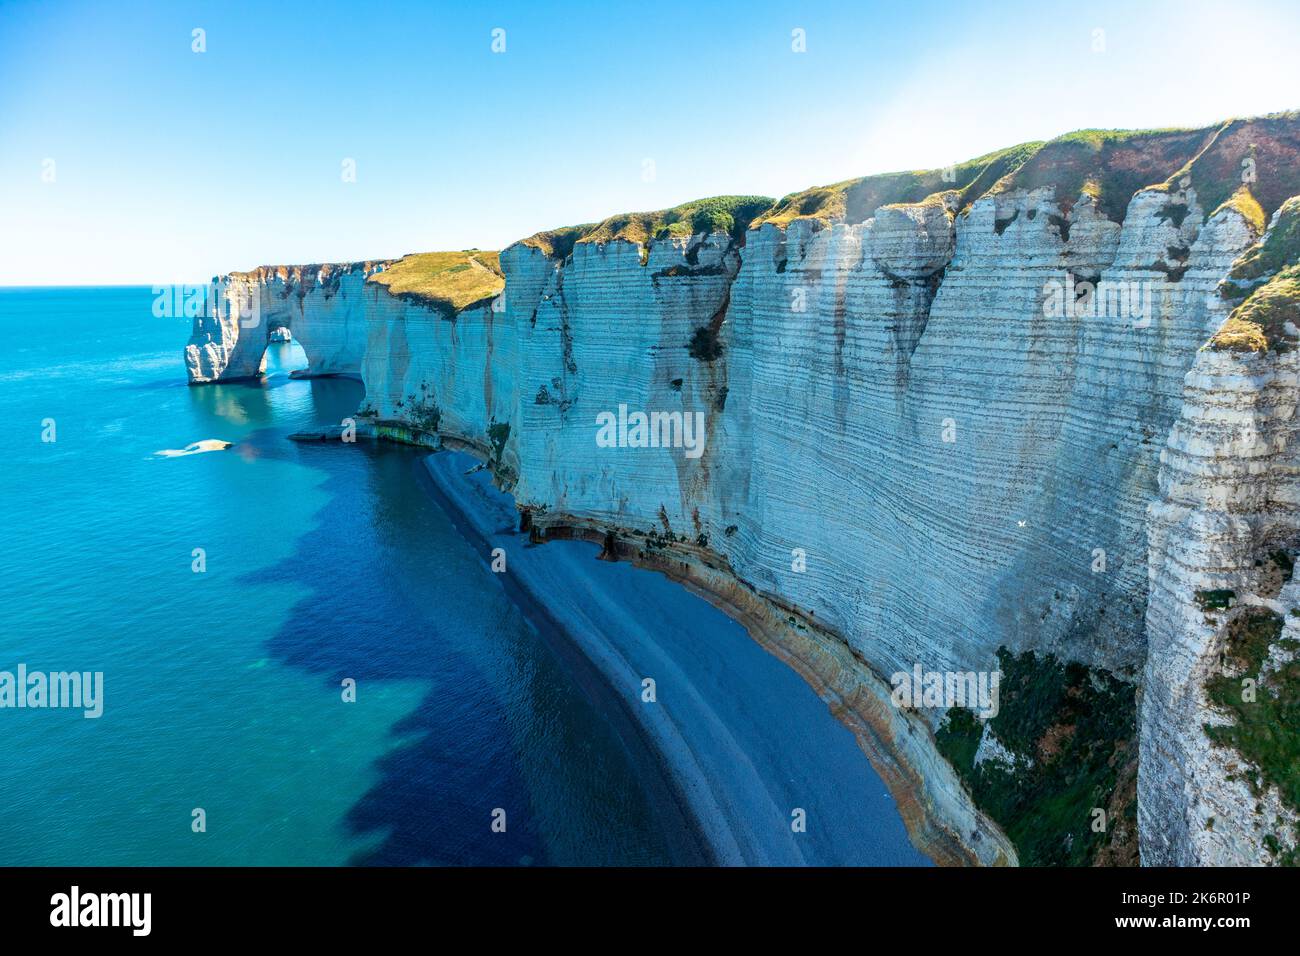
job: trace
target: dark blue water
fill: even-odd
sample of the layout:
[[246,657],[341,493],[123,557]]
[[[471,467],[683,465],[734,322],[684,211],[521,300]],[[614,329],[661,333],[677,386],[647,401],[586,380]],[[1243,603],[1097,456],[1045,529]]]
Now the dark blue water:
[[[153,318],[149,289],[0,290],[0,414],[5,437],[0,493],[6,512],[0,543],[0,669],[103,671],[104,715],[93,721],[72,710],[0,710],[0,864],[538,864],[667,862],[669,855],[628,753],[417,481],[415,452],[392,446],[299,446],[284,437],[309,425],[335,424],[359,405],[361,385],[343,380],[290,381],[286,370],[306,364],[295,344],[272,347],[266,383],[188,388],[180,358],[187,323]],[[237,442],[235,449],[168,459],[155,454],[205,438]],[[342,702],[343,679],[357,681],[357,702]],[[506,833],[490,830],[495,808],[506,809]],[[206,811],[207,832],[191,831],[193,809]],[[191,570],[196,547],[206,552],[206,572]],[[54,419],[56,442],[41,441],[45,419]]]

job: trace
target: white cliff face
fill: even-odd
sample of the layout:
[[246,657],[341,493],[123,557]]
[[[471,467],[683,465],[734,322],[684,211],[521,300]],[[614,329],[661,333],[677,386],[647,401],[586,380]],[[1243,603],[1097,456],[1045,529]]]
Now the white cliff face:
[[[201,384],[249,377],[260,374],[264,368],[265,340],[261,342],[261,351],[257,350],[253,340],[266,337],[256,335],[257,322],[251,309],[251,302],[260,301],[260,293],[253,285],[233,276],[227,276],[213,281],[205,313],[195,318],[191,337],[185,349],[184,358],[190,384]],[[241,302],[250,304],[250,309],[240,309]],[[243,324],[250,326],[248,335],[244,335]]]
[[[1041,191],[979,200],[967,216],[954,216],[941,204],[886,208],[865,223],[818,229],[810,220],[752,231],[739,255],[714,236],[688,265],[685,243],[654,244],[644,267],[633,244],[577,245],[572,260],[558,267],[530,247],[507,249],[508,320],[522,340],[517,438],[519,502],[628,530],[706,541],[747,582],[817,616],[885,675],[920,662],[931,669],[993,669],[996,647],[1067,648],[1071,657],[1132,675],[1143,661],[1144,512],[1153,490],[1159,443],[1178,411],[1180,379],[1205,336],[1205,298],[1252,235],[1230,210],[1199,230],[1190,215],[1180,229],[1159,219],[1164,193],[1139,193],[1122,229],[1079,202],[1063,240],[1051,196]],[[628,409],[701,411],[708,431],[705,452],[696,460],[675,449],[597,446],[597,414]],[[1045,315],[1044,286],[1068,273],[1152,291],[1149,315]],[[1156,268],[1172,245],[1187,247],[1186,272],[1175,284]],[[716,326],[717,358],[692,356],[693,336]],[[792,570],[803,551],[807,570]]]
[[490,305],[464,311],[449,319],[437,309],[390,295],[382,286],[371,284],[365,292],[370,298],[368,341],[360,369],[368,394],[362,412],[380,428],[413,427],[416,431],[392,436],[434,445],[440,435],[460,438],[488,457],[492,452],[492,425],[509,425],[514,419],[517,398],[515,384],[518,365],[514,332]]
[[198,317],[184,355],[192,384],[253,378],[264,370],[266,347],[275,328],[286,327],[308,355],[307,376],[340,375],[363,378],[368,393],[360,414],[379,430],[394,429],[391,437],[437,445],[440,434],[459,437],[482,451],[490,449],[489,429],[493,423],[511,423],[516,413],[515,371],[518,365],[514,334],[489,304],[449,317],[444,310],[416,296],[391,294],[385,286],[367,280],[389,263],[356,263],[309,267],[269,267],[246,273],[235,273],[217,280],[211,298],[221,304],[215,314]]
[[[1277,320],[1282,327],[1235,351],[1241,342],[1220,330],[1199,354],[1184,380],[1182,411],[1160,456],[1159,492],[1149,509],[1150,558],[1147,621],[1148,649],[1140,723],[1139,825],[1143,863],[1158,865],[1231,865],[1280,863],[1295,857],[1300,825],[1296,809],[1252,760],[1250,736],[1231,738],[1249,711],[1295,693],[1278,672],[1294,658],[1300,629],[1300,583],[1289,579],[1300,536],[1300,462],[1296,451],[1297,405],[1300,400],[1300,354],[1294,350],[1295,325]],[[1285,251],[1294,230],[1294,200],[1279,208],[1262,243],[1235,264],[1272,262],[1255,275],[1260,284],[1294,261],[1295,250]],[[1234,303],[1211,297],[1207,328],[1231,330],[1237,319],[1225,322]],[[1273,747],[1280,749],[1294,728],[1278,726]],[[1263,652],[1258,667],[1248,659]],[[1225,282],[1225,292],[1241,286]]]
[[[1271,835],[1283,851],[1295,847],[1296,813],[1283,806],[1275,786],[1258,795],[1243,778],[1244,756],[1229,747],[1215,746],[1202,726],[1227,724],[1230,719],[1211,704],[1205,685],[1222,671],[1232,623],[1258,607],[1285,617],[1286,635],[1296,638],[1298,620],[1289,613],[1300,600],[1300,583],[1285,584],[1270,555],[1300,544],[1296,408],[1300,397],[1300,352],[1247,353],[1205,350],[1186,377],[1184,408],[1161,455],[1160,496],[1150,507],[1150,589],[1147,614],[1149,646],[1142,703],[1139,824],[1143,863],[1157,865],[1235,865],[1268,863],[1277,855],[1264,843]],[[1232,609],[1205,608],[1205,593],[1232,591]]]
[[[520,501],[622,528],[670,530],[693,540],[713,527],[721,538],[722,525],[711,519],[713,496],[712,470],[722,461],[723,443],[712,436],[728,402],[727,362],[710,359],[740,259],[725,234],[654,243],[643,266],[639,246],[625,241],[576,245],[570,260],[558,268],[531,247],[514,246],[501,258],[507,275],[507,313],[520,342],[518,456],[520,477],[515,492]],[[597,419],[603,412],[618,416],[620,404],[630,412],[675,412],[705,424],[702,454],[692,458],[686,448],[600,447]]]
[[[907,669],[992,670],[997,647],[1046,650],[1136,679],[1146,658],[1147,520],[1163,439],[1183,407],[1182,379],[1224,313],[1214,290],[1237,256],[1258,237],[1238,212],[1226,207],[1206,222],[1192,192],[1187,217],[1168,216],[1168,193],[1152,189],[1135,195],[1122,226],[1100,217],[1086,196],[1063,218],[1047,190],[980,199],[965,217],[938,205],[886,208],[865,223],[820,228],[808,221],[750,231],[734,282],[717,273],[652,277],[682,251],[654,246],[644,268],[631,245],[579,250],[559,268],[529,248],[502,257],[509,285],[541,292],[512,295],[509,309],[521,338],[518,500],[623,532],[671,534],[724,555],[739,578],[838,633],[879,675]],[[708,451],[694,462],[678,450],[596,447],[596,415],[621,403],[642,409],[702,409],[708,418]],[[1095,282],[1094,302],[1053,310],[1044,289]],[[691,356],[694,330],[709,327],[725,303],[714,361]],[[1160,833],[1158,801],[1143,776],[1145,832]],[[1258,859],[1257,844],[1237,844],[1215,861]],[[1200,701],[1177,716],[1177,725],[1199,733]],[[1228,841],[1230,806],[1220,805],[1215,833]],[[1165,793],[1196,773],[1159,783]]]

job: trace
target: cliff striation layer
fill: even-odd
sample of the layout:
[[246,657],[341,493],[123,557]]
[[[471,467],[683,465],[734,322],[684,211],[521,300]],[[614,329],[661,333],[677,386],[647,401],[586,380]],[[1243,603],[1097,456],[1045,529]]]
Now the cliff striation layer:
[[[1290,235],[1282,205],[1300,190],[1300,118],[1287,114],[1193,130],[1082,133],[1012,148],[947,169],[867,177],[782,198],[725,197],[541,233],[492,256],[462,252],[464,270],[434,282],[451,260],[262,269],[216,280],[219,302],[256,301],[258,325],[216,315],[199,319],[186,356],[192,382],[227,380],[259,372],[267,320],[290,326],[316,373],[360,374],[368,390],[361,417],[386,438],[474,449],[511,491],[535,535],[586,534],[604,541],[607,552],[657,566],[711,595],[803,673],[843,715],[896,791],[917,841],[945,861],[1047,863],[1133,860],[1135,800],[1144,862],[1269,862],[1293,847],[1295,811],[1242,731],[1210,735],[1201,725],[1245,726],[1213,699],[1229,615],[1204,613],[1196,594],[1227,589],[1282,614],[1261,556],[1296,548],[1289,441],[1297,374],[1283,316],[1290,288],[1260,237]],[[974,725],[952,701],[893,707],[887,678],[899,672],[987,672],[1015,665],[1011,718]],[[1231,316],[1252,350],[1202,349]],[[1043,817],[1052,829],[1011,840],[1001,831],[1019,819]],[[1054,715],[1037,736],[1024,736],[1016,707]],[[1260,669],[1286,670],[1284,636]],[[1139,714],[1120,684],[1141,687]],[[955,745],[938,758],[935,734]]]
[[1185,377],[1182,411],[1161,454],[1158,497],[1150,504],[1150,588],[1147,612],[1148,653],[1141,727],[1142,744],[1140,826],[1145,860],[1175,865],[1300,862],[1300,776],[1295,772],[1300,755],[1300,582],[1291,582],[1294,554],[1300,546],[1300,464],[1298,438],[1300,300],[1294,281],[1300,259],[1300,201],[1297,197],[1278,209],[1265,239],[1242,255],[1211,305],[1217,331]]

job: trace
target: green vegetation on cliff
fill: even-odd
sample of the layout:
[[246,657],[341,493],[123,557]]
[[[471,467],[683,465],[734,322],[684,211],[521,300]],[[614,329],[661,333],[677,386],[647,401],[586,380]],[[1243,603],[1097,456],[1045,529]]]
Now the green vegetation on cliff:
[[[704,232],[726,232],[738,239],[746,229],[768,224],[783,228],[799,218],[821,222],[863,222],[884,206],[942,202],[961,212],[983,196],[1051,187],[1064,218],[1082,195],[1091,195],[1099,210],[1114,222],[1122,222],[1133,194],[1144,189],[1162,190],[1169,195],[1165,218],[1178,228],[1192,209],[1190,188],[1202,213],[1210,215],[1224,208],[1236,209],[1257,232],[1287,197],[1300,193],[1300,111],[1224,122],[1200,129],[1080,130],[1043,142],[1027,142],[942,169],[916,170],[871,175],[795,192],[777,201],[757,196],[726,196],[695,200],[667,210],[618,214],[600,222],[543,231],[521,241],[555,259],[565,259],[577,243],[624,240],[645,245],[651,240],[683,237]],[[1062,235],[1068,238],[1068,220],[1061,219]]]
[[995,194],[1017,189],[1029,190],[1054,186],[1057,204],[1065,211],[1070,210],[1081,195],[1090,195],[1101,212],[1112,221],[1122,222],[1133,194],[1140,189],[1163,181],[1201,148],[1214,130],[1092,130],[1071,132],[1048,142],[1014,172],[1000,181],[991,191]]
[[767,223],[784,227],[796,219],[808,218],[825,222],[836,221],[860,222],[870,217],[881,206],[921,202],[938,194],[953,192],[959,193],[958,207],[966,205],[993,186],[998,180],[1021,165],[1041,147],[1042,143],[1026,143],[963,162],[947,169],[916,170],[872,175],[787,195],[777,202],[770,212],[755,222],[755,226]]
[[[1003,646],[997,653],[1002,676],[998,713],[985,723],[965,708],[951,708],[935,737],[940,753],[953,765],[978,807],[989,815],[1014,843],[1022,865],[1083,865],[1097,862],[1136,863],[1136,705],[1134,688],[1105,672],[1031,652],[1015,655]],[[1012,762],[989,758],[976,765],[974,760],[985,726],[1014,757]]]
[[1256,233],[1262,235],[1267,227],[1267,217],[1258,201],[1248,186],[1242,184],[1227,200],[1211,211],[1211,217],[1220,210],[1226,208],[1235,210],[1252,228]]
[[[1260,233],[1266,221],[1288,198],[1300,192],[1300,111],[1229,120],[1219,126],[1203,150],[1169,178],[1168,188],[1181,188],[1188,181],[1203,209],[1208,215],[1225,205],[1237,207]],[[1260,215],[1256,216],[1251,203],[1240,205],[1244,193],[1258,206]]]
[[1023,188],[1054,184],[1059,202],[1067,209],[1081,192],[1094,196],[1101,211],[1113,221],[1122,222],[1132,195],[1142,189],[1161,189],[1170,195],[1170,219],[1179,226],[1188,208],[1187,190],[1191,188],[1200,209],[1208,216],[1225,207],[1236,209],[1260,233],[1267,217],[1289,196],[1300,190],[1300,112],[1231,120],[1202,129],[1114,130],[1087,130],[1065,135],[1048,143],[1007,185]]
[[1257,243],[1240,256],[1234,263],[1229,275],[1234,285],[1225,288],[1234,290],[1237,298],[1252,291],[1251,284],[1257,284],[1287,267],[1300,263],[1300,194],[1284,201],[1277,214],[1277,221],[1261,242]]
[[[1229,624],[1223,656],[1224,670],[1206,681],[1207,698],[1231,718],[1229,725],[1205,725],[1205,733],[1216,745],[1233,748],[1248,764],[1239,775],[1259,797],[1271,786],[1276,786],[1285,805],[1300,813],[1300,654],[1300,642],[1282,638],[1283,618],[1267,609],[1251,607]],[[1282,843],[1274,834],[1270,843],[1282,864],[1300,865],[1300,851],[1281,852]],[[1281,653],[1280,664],[1274,669],[1266,666],[1274,649]]]
[[429,435],[438,435],[442,412],[436,401],[428,396],[429,387],[427,383],[421,383],[419,395],[412,393],[402,400],[398,400],[395,404],[402,417],[416,429]]
[[956,208],[964,209],[982,196],[1051,187],[1064,214],[1084,195],[1090,195],[1103,215],[1122,223],[1132,196],[1141,189],[1161,189],[1170,194],[1170,220],[1179,226],[1188,209],[1187,188],[1193,189],[1200,209],[1209,215],[1226,206],[1237,210],[1260,232],[1266,219],[1287,197],[1300,192],[1300,113],[1292,112],[1226,122],[1201,129],[1079,130],[1045,142],[1026,143],[941,170],[918,170],[874,175],[804,190],[784,197],[754,225],[769,223],[782,227],[797,219],[862,222],[882,206],[920,203],[944,193],[956,193]]
[[624,213],[610,217],[598,223],[567,227],[538,233],[524,240],[524,244],[539,249],[552,258],[565,258],[577,243],[602,243],[622,240],[643,245],[652,240],[684,238],[703,233],[725,233],[736,239],[740,239],[756,217],[770,209],[773,201],[770,197],[752,196],[721,196],[690,201],[669,209],[647,212]]
[[1287,333],[1287,324],[1300,329],[1300,196],[1294,196],[1283,203],[1271,228],[1262,239],[1238,258],[1221,289],[1221,295],[1230,300],[1242,300],[1211,339],[1208,347],[1217,350],[1248,352],[1286,351],[1294,346],[1294,333]]
[[394,295],[412,298],[430,305],[451,316],[470,306],[489,301],[499,294],[505,286],[497,253],[493,251],[466,250],[458,252],[434,252],[408,255],[371,276],[368,281],[384,286]]
[[573,226],[563,227],[538,233],[523,240],[521,244],[539,249],[549,258],[563,260],[570,254],[578,240],[596,228],[599,224],[590,223]]
[[1294,347],[1294,333],[1288,333],[1286,327],[1288,323],[1294,328],[1300,328],[1300,267],[1293,267],[1280,274],[1251,294],[1249,298],[1233,312],[1211,339],[1211,347],[1216,350],[1246,352],[1287,351]]
[[643,244],[649,239],[681,238],[701,233],[723,232],[737,238],[744,233],[754,218],[771,207],[773,200],[768,197],[746,196],[722,196],[693,201],[662,211],[623,214],[606,219],[577,241],[585,243],[600,242],[622,239]]
[[508,440],[511,428],[509,422],[497,422],[494,417],[489,424],[488,431],[489,444],[492,450],[490,461],[490,465],[494,473],[502,472],[504,451]]

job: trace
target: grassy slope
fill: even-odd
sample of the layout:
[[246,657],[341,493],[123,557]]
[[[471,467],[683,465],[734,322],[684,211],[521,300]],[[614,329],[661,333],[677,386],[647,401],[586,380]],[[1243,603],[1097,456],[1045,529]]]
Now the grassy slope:
[[770,209],[774,200],[768,197],[752,196],[721,196],[694,200],[666,210],[618,214],[597,223],[566,227],[538,233],[523,240],[523,244],[538,248],[551,258],[565,258],[577,243],[599,243],[622,240],[644,245],[651,239],[682,238],[701,233],[725,232],[738,239],[758,216]]
[[1242,300],[1209,342],[1213,350],[1247,352],[1285,351],[1293,347],[1292,336],[1286,332],[1287,322],[1300,329],[1300,196],[1294,196],[1281,206],[1275,223],[1262,240],[1237,259],[1222,290],[1224,298]]
[[[1262,232],[1263,220],[1300,188],[1300,112],[1237,120],[1201,129],[1115,130],[1081,130],[1044,142],[1027,143],[958,164],[945,180],[942,170],[921,170],[874,175],[795,193],[782,198],[761,221],[783,226],[796,219],[860,222],[884,205],[920,202],[938,193],[957,190],[962,208],[979,198],[1018,189],[1053,187],[1062,210],[1068,211],[1081,194],[1093,195],[1103,213],[1116,222],[1122,221],[1133,193],[1144,188],[1164,188],[1176,204],[1185,185],[1193,186],[1203,211],[1212,212],[1226,204],[1235,206]],[[1253,180],[1247,185],[1243,180],[1247,158],[1252,166]]]
[[497,253],[474,250],[456,252],[436,252],[407,255],[367,280],[385,286],[393,295],[408,296],[431,305],[447,313],[454,314],[472,305],[492,299],[505,287]]
[[1024,164],[997,184],[991,192],[1054,187],[1057,204],[1067,212],[1083,193],[1092,196],[1101,211],[1113,221],[1122,221],[1132,195],[1141,188],[1164,181],[1204,146],[1213,130],[1170,130],[1133,131],[1113,130],[1084,130],[1066,134],[1047,143]]
[[1210,213],[1225,203],[1235,205],[1246,193],[1255,200],[1263,216],[1255,222],[1262,229],[1263,223],[1290,197],[1300,192],[1300,111],[1255,118],[1230,120],[1221,125],[1207,148],[1170,179],[1173,186],[1189,179],[1205,210]]
[[1287,270],[1275,277],[1257,290],[1233,312],[1211,339],[1210,346],[1213,350],[1245,352],[1287,351],[1294,347],[1294,335],[1286,332],[1287,323],[1300,329],[1300,265]]
[[753,219],[771,207],[773,201],[770,197],[748,196],[722,196],[691,201],[663,211],[621,214],[605,220],[580,237],[577,242],[604,242],[620,239],[643,244],[649,239],[681,238],[701,233],[725,232],[738,238],[749,226]]
[[[1015,190],[1053,187],[1062,213],[1068,212],[1081,194],[1091,194],[1104,214],[1121,223],[1134,192],[1148,187],[1170,193],[1170,218],[1180,224],[1187,210],[1186,186],[1194,187],[1202,211],[1211,213],[1225,205],[1236,207],[1257,230],[1287,197],[1300,193],[1300,111],[1247,119],[1237,119],[1201,129],[1079,130],[1046,142],[1029,142],[978,157],[949,168],[876,174],[792,193],[775,202],[764,197],[726,196],[694,201],[666,210],[615,215],[600,222],[543,231],[521,241],[555,258],[565,258],[577,243],[625,240],[638,243],[717,230],[736,234],[767,223],[783,228],[795,220],[862,222],[882,206],[919,203],[947,194],[963,210],[979,198]],[[1243,161],[1250,161],[1253,179],[1245,182]]]
[[952,191],[960,193],[962,206],[981,195],[1002,177],[1023,163],[1044,144],[1026,143],[967,161],[949,169],[919,170],[872,175],[827,186],[813,188],[783,197],[756,225],[767,223],[783,227],[796,219],[807,218],[826,222],[843,220],[856,223],[870,217],[880,206],[921,202],[936,194]]

